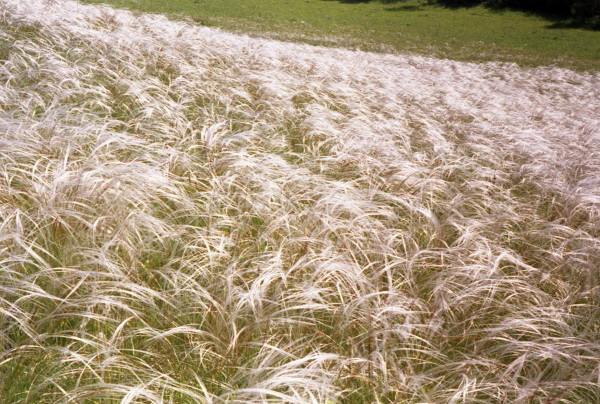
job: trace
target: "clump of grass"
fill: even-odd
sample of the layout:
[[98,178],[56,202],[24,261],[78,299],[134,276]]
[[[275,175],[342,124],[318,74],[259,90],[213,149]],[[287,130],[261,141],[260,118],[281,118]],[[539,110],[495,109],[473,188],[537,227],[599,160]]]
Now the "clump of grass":
[[1,0],[0,43],[9,43],[0,71],[0,245],[0,396],[4,402],[453,402],[598,402],[600,295],[597,267],[600,263],[600,159],[598,75],[545,68],[526,70],[503,64],[478,65],[415,57],[367,54],[245,38],[148,15],[139,15],[67,1]]

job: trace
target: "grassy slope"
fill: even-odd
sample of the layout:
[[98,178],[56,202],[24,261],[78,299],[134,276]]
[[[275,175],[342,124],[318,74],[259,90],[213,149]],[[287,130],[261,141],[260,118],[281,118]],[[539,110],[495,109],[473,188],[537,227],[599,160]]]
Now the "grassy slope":
[[598,379],[600,348],[600,130],[600,75],[554,69],[470,64],[420,57],[368,54],[246,38],[166,20],[161,14],[137,18],[121,10],[82,6],[71,1],[0,0],[0,145],[0,403],[262,403],[266,402],[321,403],[600,403]]
[[553,22],[542,18],[512,11],[494,11],[480,7],[461,9],[453,9],[424,5],[420,1],[347,3],[336,1],[310,0],[246,0],[242,2],[235,0],[172,0],[167,2],[159,0],[84,0],[91,3],[106,2],[116,6],[145,11],[166,13],[191,17],[196,21],[230,30],[261,34],[268,33],[280,38],[328,44],[330,38],[346,46],[354,46],[369,50],[392,49],[403,51],[411,51],[462,60],[507,60],[526,65],[534,65],[556,63],[562,66],[586,69],[600,67],[600,32],[574,28],[552,28]]

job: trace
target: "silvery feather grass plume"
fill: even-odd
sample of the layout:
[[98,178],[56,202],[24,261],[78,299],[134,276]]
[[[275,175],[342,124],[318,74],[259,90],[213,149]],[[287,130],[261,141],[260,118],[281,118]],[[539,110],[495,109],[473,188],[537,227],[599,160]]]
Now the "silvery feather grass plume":
[[361,53],[244,37],[151,15],[141,15],[68,1],[0,0],[0,402],[5,403],[226,403],[273,402],[306,403],[418,402],[453,403],[600,403],[600,75],[553,68],[522,69],[510,64],[470,64],[412,56]]

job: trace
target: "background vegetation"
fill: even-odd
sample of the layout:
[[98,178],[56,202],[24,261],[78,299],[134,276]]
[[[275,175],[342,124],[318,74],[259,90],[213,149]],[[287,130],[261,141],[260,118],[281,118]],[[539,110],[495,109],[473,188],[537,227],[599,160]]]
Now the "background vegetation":
[[86,0],[95,3],[105,2],[112,5],[142,11],[157,12],[192,19],[201,24],[219,27],[227,30],[296,41],[373,50],[411,52],[468,61],[487,61],[492,60],[513,61],[523,65],[555,64],[580,69],[597,69],[600,65],[600,32],[589,29],[589,25],[561,16],[534,13],[530,11],[490,7],[484,4],[468,3],[470,7],[459,7],[415,0],[403,1],[296,0],[171,0]]

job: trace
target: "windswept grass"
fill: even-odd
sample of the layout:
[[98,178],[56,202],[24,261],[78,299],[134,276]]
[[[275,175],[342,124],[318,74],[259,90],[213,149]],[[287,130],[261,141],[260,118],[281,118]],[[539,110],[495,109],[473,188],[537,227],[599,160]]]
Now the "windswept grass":
[[417,57],[369,54],[241,37],[152,15],[141,15],[68,1],[0,0],[0,399],[3,403],[106,402],[138,403],[355,402],[599,402],[600,365],[600,76],[552,68],[523,70],[509,64],[470,64]]

